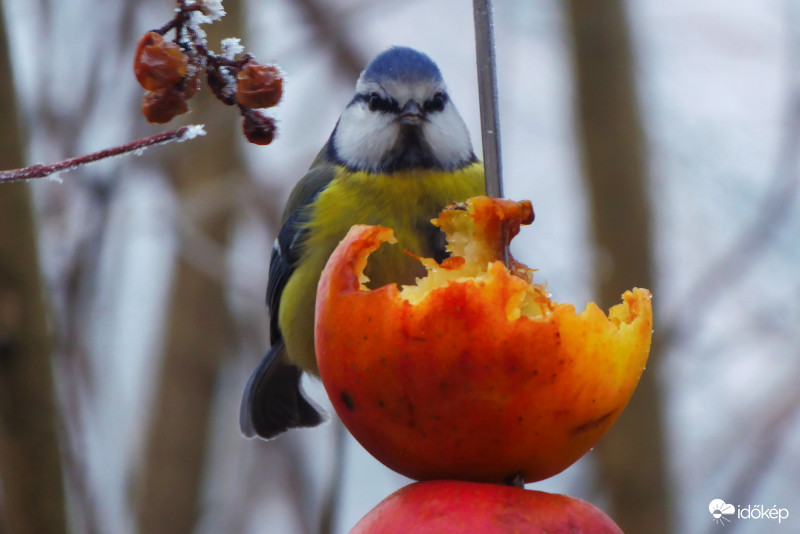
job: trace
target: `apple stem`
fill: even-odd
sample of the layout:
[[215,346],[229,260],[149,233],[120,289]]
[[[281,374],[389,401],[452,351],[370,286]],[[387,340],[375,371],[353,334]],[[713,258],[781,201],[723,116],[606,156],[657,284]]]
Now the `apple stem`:
[[503,483],[506,485],[522,489],[524,488],[524,475],[522,472],[518,472],[504,479]]

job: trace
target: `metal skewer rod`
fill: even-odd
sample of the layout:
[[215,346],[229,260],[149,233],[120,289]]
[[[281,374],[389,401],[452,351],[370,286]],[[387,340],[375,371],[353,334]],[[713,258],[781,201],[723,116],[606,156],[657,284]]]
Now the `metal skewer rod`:
[[[476,52],[482,139],[486,195],[502,199],[503,193],[501,151],[500,144],[499,113],[494,32],[492,0],[473,0]],[[508,235],[504,227],[503,238],[503,262],[509,267],[509,256]]]
[[495,51],[493,15],[492,0],[473,0],[479,97],[484,165],[485,171],[486,195],[500,199],[503,195],[502,171],[499,124],[499,114]]

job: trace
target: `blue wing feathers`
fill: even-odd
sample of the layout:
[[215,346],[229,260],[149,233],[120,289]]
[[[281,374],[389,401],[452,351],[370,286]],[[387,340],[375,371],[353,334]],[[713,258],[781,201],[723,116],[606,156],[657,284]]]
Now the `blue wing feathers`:
[[298,367],[289,363],[285,355],[285,347],[278,319],[281,299],[286,285],[302,256],[306,235],[304,224],[308,219],[308,208],[335,176],[335,169],[330,165],[321,165],[311,169],[294,190],[283,218],[284,222],[275,242],[270,261],[266,300],[270,315],[270,337],[271,347],[251,376],[244,390],[240,411],[240,427],[243,434],[248,437],[272,438],[290,428],[316,426],[325,420],[324,412],[305,396],[300,384],[301,372]]

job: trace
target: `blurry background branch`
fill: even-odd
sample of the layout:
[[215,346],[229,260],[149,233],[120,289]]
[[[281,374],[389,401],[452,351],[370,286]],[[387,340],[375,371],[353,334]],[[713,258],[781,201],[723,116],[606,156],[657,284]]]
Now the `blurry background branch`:
[[[187,244],[179,237],[180,253],[174,270],[163,352],[149,433],[146,440],[144,462],[138,493],[138,531],[156,534],[188,534],[194,531],[203,509],[203,496],[212,412],[220,368],[224,360],[231,357],[235,348],[230,312],[223,280],[208,275],[187,259],[184,248]],[[238,136],[231,134],[238,122],[237,117],[221,107],[207,92],[194,99],[192,120],[208,123],[208,134],[195,145],[190,158],[170,158],[168,163],[173,183],[180,198],[190,198],[200,189],[218,187],[234,191],[244,174]],[[225,206],[212,216],[194,221],[194,227],[219,247],[221,252],[226,250],[235,212],[232,206]],[[242,8],[239,0],[228,0],[224,3],[228,15],[207,28],[210,44],[215,47],[223,38],[243,35],[241,20]],[[232,423],[229,431],[236,431]]]
[[[572,40],[574,84],[576,89],[577,123],[590,207],[590,223],[595,243],[596,284],[599,304],[604,310],[618,302],[622,293],[631,286],[653,288],[651,212],[648,194],[646,142],[643,135],[636,90],[630,32],[624,1],[569,0],[566,5]],[[659,354],[651,351],[650,362],[634,396],[618,421],[595,448],[600,477],[600,491],[609,493],[611,500],[610,514],[625,532],[657,534],[670,532],[670,496],[666,471],[662,397],[658,383]]]
[[321,43],[323,49],[332,50],[335,62],[340,69],[336,69],[344,80],[355,80],[367,62],[365,55],[358,50],[354,42],[350,37],[350,32],[342,22],[343,18],[335,16],[331,7],[332,3],[319,0],[296,0],[296,4],[300,7],[304,14],[306,19]]
[[[67,534],[65,499],[58,433],[59,428],[51,358],[52,351],[48,308],[43,292],[37,245],[37,228],[28,184],[2,185],[0,192],[0,495],[1,505],[0,531],[12,534]],[[0,115],[4,132],[0,137],[0,161],[11,166],[22,166],[24,158],[5,25],[0,25]],[[0,3],[0,24],[4,21],[3,7]]]
[[785,100],[781,134],[770,179],[759,201],[757,211],[749,222],[732,221],[733,225],[742,228],[734,241],[713,259],[697,277],[683,298],[674,298],[672,307],[664,317],[660,328],[656,330],[654,341],[656,346],[666,349],[663,344],[676,341],[687,343],[691,335],[698,334],[701,330],[683,321],[685,308],[694,310],[693,316],[706,316],[729,288],[740,282],[762,259],[761,253],[768,247],[783,225],[788,223],[797,204],[797,194],[800,189],[800,172],[798,168],[798,155],[800,151],[800,76],[797,71],[800,60],[800,32],[798,28],[800,13],[794,13],[792,9],[800,11],[790,1],[784,8],[788,11],[786,29],[790,37],[786,52],[787,60],[785,66],[790,83]]
[[[729,485],[728,498],[731,503],[752,503],[757,489],[780,458],[781,449],[790,437],[793,428],[792,424],[800,415],[800,390],[793,379],[790,387],[784,387],[780,393],[775,395],[774,403],[765,416],[761,415],[762,409],[755,410],[753,420],[758,421],[746,436],[733,436],[736,441],[746,440],[751,441],[744,464]],[[788,376],[800,376],[800,367],[795,366],[794,372]],[[741,526],[741,522],[731,523],[729,531]],[[718,533],[718,529],[708,528],[708,534]]]

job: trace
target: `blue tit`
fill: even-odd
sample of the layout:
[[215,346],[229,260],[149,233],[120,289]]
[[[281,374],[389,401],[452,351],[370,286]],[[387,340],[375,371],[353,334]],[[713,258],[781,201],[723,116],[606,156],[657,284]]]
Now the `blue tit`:
[[316,292],[320,274],[333,250],[353,224],[382,225],[393,229],[399,245],[382,247],[371,256],[366,271],[371,288],[394,282],[408,285],[425,273],[419,262],[405,253],[442,260],[447,256],[443,234],[429,222],[448,204],[485,193],[483,164],[475,157],[466,125],[449,96],[438,66],[426,55],[407,47],[393,47],[377,56],[358,77],[355,95],[344,110],[327,142],[290,195],[271,257],[267,293],[270,316],[271,348],[251,376],[244,390],[240,412],[240,428],[246,437],[272,438],[290,428],[318,426],[326,417],[304,393],[299,382],[303,371],[318,376],[314,343],[314,317]]

